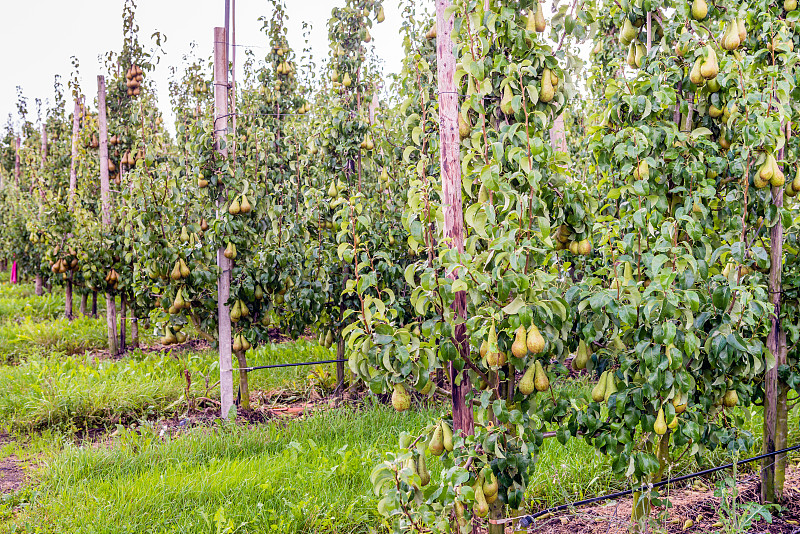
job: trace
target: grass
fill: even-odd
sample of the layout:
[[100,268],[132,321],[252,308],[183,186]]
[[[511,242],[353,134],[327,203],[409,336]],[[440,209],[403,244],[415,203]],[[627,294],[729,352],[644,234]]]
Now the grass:
[[[22,512],[5,524],[7,532],[71,533],[171,533],[212,532],[319,533],[370,532],[379,522],[369,479],[370,467],[380,460],[385,449],[395,446],[397,436],[402,429],[419,429],[438,416],[435,409],[397,414],[390,406],[371,405],[362,410],[343,408],[317,414],[307,419],[266,425],[251,429],[233,426],[191,430],[177,437],[160,439],[156,427],[140,433],[126,432],[109,448],[78,447],[69,445],[45,458],[46,468],[35,495]],[[435,473],[439,466],[433,462],[430,469]]]

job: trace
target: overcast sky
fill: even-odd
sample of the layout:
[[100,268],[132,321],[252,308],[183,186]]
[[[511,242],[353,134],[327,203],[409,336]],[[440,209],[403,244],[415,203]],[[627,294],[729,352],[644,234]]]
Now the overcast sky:
[[[96,76],[103,72],[99,56],[109,51],[120,51],[122,46],[122,16],[123,0],[37,0],[31,1],[3,0],[3,27],[0,33],[0,118],[0,125],[5,126],[9,112],[17,121],[16,104],[16,87],[21,86],[28,101],[29,119],[36,121],[34,98],[53,101],[53,81],[56,74],[61,75],[64,86],[72,75],[71,57],[76,56],[80,62],[81,84],[84,92],[92,101],[96,96]],[[148,47],[151,33],[158,30],[168,38],[163,47],[166,53],[153,78],[159,95],[160,109],[171,118],[168,93],[169,65],[180,66],[193,41],[197,43],[197,55],[203,58],[210,57],[213,50],[213,27],[224,25],[224,0],[138,0],[137,18],[140,28],[140,41]],[[302,21],[309,22],[313,27],[310,44],[316,60],[325,57],[328,49],[327,22],[333,7],[344,5],[344,0],[287,0],[287,8],[290,45],[300,53],[303,44]],[[386,20],[371,30],[378,56],[384,60],[386,73],[398,71],[403,57],[399,10],[396,0],[384,0]],[[263,0],[236,0],[236,28],[237,44],[267,46],[266,36],[261,32],[258,16],[270,14],[269,4]],[[433,6],[433,0],[418,0],[418,5]],[[267,50],[255,48],[256,57],[261,57]],[[236,58],[244,59],[240,48]]]

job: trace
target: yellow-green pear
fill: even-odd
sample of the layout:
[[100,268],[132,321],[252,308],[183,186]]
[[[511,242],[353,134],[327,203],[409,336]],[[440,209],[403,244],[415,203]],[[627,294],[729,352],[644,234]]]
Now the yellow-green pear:
[[695,20],[701,21],[706,18],[708,11],[708,6],[705,0],[693,0],[691,8],[691,12],[692,16]]
[[534,379],[535,377],[536,367],[535,363],[530,365],[524,374],[517,387],[518,391],[524,395],[528,395],[532,394],[535,389]]
[[638,31],[630,21],[627,15],[624,20],[622,28],[619,34],[619,40],[622,45],[627,46],[637,37]]
[[725,32],[720,42],[721,48],[728,51],[732,51],[738,48],[740,44],[740,41],[737,21],[735,19],[728,22]]
[[434,431],[429,444],[428,448],[434,456],[440,456],[444,452],[443,433],[441,425],[437,425]]
[[618,391],[616,384],[616,379],[613,371],[609,371],[606,377],[606,387],[604,393],[604,401],[608,401],[611,395]]
[[535,368],[534,381],[535,389],[540,392],[546,391],[549,389],[550,385],[549,379],[546,372],[542,366],[541,361],[537,360],[535,364]]
[[589,352],[586,344],[582,338],[579,342],[578,348],[572,362],[572,367],[576,370],[580,370],[585,369],[588,362],[589,356]]
[[539,100],[543,102],[548,103],[553,100],[555,93],[554,87],[553,87],[550,73],[550,69],[545,68],[543,72],[541,83],[541,87],[539,96]]
[[399,383],[394,385],[392,396],[391,398],[393,407],[400,412],[408,410],[412,399],[402,383]]
[[738,403],[738,394],[736,390],[727,390],[723,398],[723,405],[728,408],[735,407]]
[[714,78],[718,75],[719,69],[716,52],[714,50],[711,46],[706,46],[707,56],[700,68],[700,73],[706,80]]
[[512,102],[513,94],[509,84],[504,85],[503,95],[500,104],[501,111],[505,114],[509,115],[513,113]]
[[534,354],[540,353],[544,350],[545,346],[545,341],[539,330],[535,324],[531,324],[527,334],[526,343],[528,351]]
[[520,325],[516,331],[515,336],[514,342],[512,344],[512,354],[517,358],[523,358],[527,354],[526,335],[526,331],[524,326]]
[[667,431],[667,426],[665,421],[665,417],[663,407],[660,407],[654,425],[654,430],[656,434],[660,435],[664,435]]
[[537,1],[537,6],[535,16],[535,30],[540,33],[544,32],[546,28],[546,22],[544,16],[542,7],[541,2]]
[[605,398],[605,391],[607,383],[607,376],[608,372],[606,369],[601,375],[597,383],[593,389],[591,394],[593,402],[602,402]]
[[689,74],[689,78],[692,83],[698,86],[702,85],[706,79],[702,75],[701,71],[701,67],[703,63],[703,59],[702,56],[697,58]]
[[348,72],[346,72],[344,76],[342,81],[342,85],[345,87],[350,87],[352,83],[351,77],[350,76]]
[[736,19],[739,38],[740,38],[740,44],[745,42],[747,36],[747,32],[744,18]]
[[445,421],[441,421],[441,426],[443,433],[443,443],[445,451],[449,452],[453,452],[453,433],[451,428],[449,424]]

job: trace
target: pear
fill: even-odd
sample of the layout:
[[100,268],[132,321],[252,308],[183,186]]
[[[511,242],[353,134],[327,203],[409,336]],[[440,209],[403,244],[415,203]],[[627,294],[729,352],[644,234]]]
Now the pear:
[[185,243],[189,241],[189,235],[186,226],[182,226],[182,229],[179,238],[181,242]]
[[475,487],[475,497],[476,501],[473,507],[473,513],[477,516],[482,518],[487,516],[489,511],[489,507],[483,492],[482,484]]
[[345,87],[349,87],[352,85],[352,81],[350,76],[348,72],[346,72],[344,76],[342,81],[342,85]]
[[338,191],[335,182],[331,182],[331,184],[328,190],[327,194],[329,198],[334,199],[338,197]]
[[190,275],[190,271],[183,259],[179,259],[180,269],[180,274],[182,278],[188,278]]
[[402,383],[398,383],[394,385],[391,401],[392,399],[392,405],[397,411],[402,412],[408,410],[410,406],[411,398]]
[[702,85],[706,79],[702,75],[701,71],[701,67],[703,63],[703,57],[698,57],[695,62],[689,74],[689,78],[692,83],[698,86]]
[[774,165],[773,167],[774,158],[772,154],[768,154],[759,169],[758,173],[758,177],[762,180],[766,182],[771,181],[774,175]]
[[232,350],[235,352],[239,352],[243,350],[243,346],[241,340],[241,334],[236,334],[238,335],[234,336],[234,340],[232,346]]
[[385,20],[385,14],[383,6],[381,6],[378,12],[376,19],[379,24]]
[[646,50],[645,46],[641,43],[637,41],[635,45],[634,63],[636,68],[640,68],[642,64],[642,59],[646,54]]
[[504,85],[503,95],[500,104],[501,111],[505,114],[509,115],[513,114],[512,102],[513,94],[509,84]]
[[241,213],[245,214],[249,213],[252,209],[252,207],[248,200],[244,194],[242,194],[240,205],[240,209]]
[[428,31],[425,36],[427,39],[431,40],[436,39],[437,35],[437,26],[435,22]]
[[585,369],[588,362],[589,356],[589,352],[586,344],[583,339],[581,339],[577,350],[576,355],[573,359],[572,363],[572,367],[576,370],[580,370]]
[[680,34],[678,35],[678,39],[675,44],[675,52],[678,57],[683,57],[688,54],[689,50],[688,43],[681,44],[680,38],[683,34],[688,33],[686,27],[682,25]]
[[547,391],[550,387],[550,383],[547,374],[539,360],[537,360],[535,364],[534,384],[537,391],[542,392]]
[[162,338],[162,341],[166,341],[166,342],[162,344],[168,345],[176,343],[178,342],[177,338],[174,332],[171,327],[168,327],[167,329],[165,338]]
[[176,342],[178,343],[182,343],[186,342],[187,338],[186,334],[182,332],[178,332],[176,335]]
[[231,242],[229,242],[223,254],[226,258],[231,259],[235,259],[237,255],[235,244]]
[[555,90],[558,86],[559,82],[559,78],[555,71],[556,70],[550,69],[550,78],[551,84]]
[[709,79],[706,85],[706,89],[711,93],[719,92],[718,91],[722,88],[717,80],[717,78],[714,78],[710,80]]
[[239,321],[242,315],[239,306],[239,301],[237,300],[231,308],[229,313],[231,321],[235,323]]
[[533,393],[535,389],[534,379],[536,370],[536,366],[535,363],[530,365],[524,374],[517,387],[518,391],[524,395],[529,395]]
[[631,42],[629,45],[628,55],[626,60],[629,67],[633,68],[637,68],[636,61],[636,48],[635,43]]
[[428,448],[434,456],[440,456],[444,451],[443,435],[443,431],[441,425],[437,425],[434,431],[429,444]]
[[679,421],[677,414],[673,417],[673,418],[671,422],[667,425],[670,430],[673,430],[677,428]]
[[531,324],[531,326],[528,331],[526,342],[527,347],[528,351],[534,354],[540,353],[544,350],[545,346],[545,341],[539,330],[535,324]]
[[540,33],[544,32],[546,28],[546,22],[544,16],[542,7],[541,2],[537,1],[537,6],[535,16],[535,30]]
[[727,390],[723,397],[723,405],[728,408],[735,407],[738,403],[738,394],[736,390]]
[[740,39],[740,44],[744,43],[747,37],[747,32],[744,18],[739,18],[741,19],[736,19],[737,23],[738,34]]
[[204,217],[201,221],[200,226],[200,227],[202,231],[207,231],[209,227],[208,223]]
[[691,14],[694,19],[698,21],[702,21],[706,18],[708,11],[708,6],[706,0],[693,0],[691,8]]
[[722,116],[723,114],[723,110],[718,108],[712,104],[710,104],[708,109],[708,113],[710,117],[714,118],[718,118]]
[[481,184],[478,194],[478,203],[482,204],[488,202],[489,200],[489,196],[487,188],[486,189],[485,184]]
[[176,262],[175,266],[171,272],[170,277],[172,280],[177,281],[181,279],[182,275],[181,276],[180,262]]
[[627,15],[624,20],[622,29],[620,31],[619,36],[619,40],[622,45],[627,46],[637,37],[638,32],[637,30],[630,21]]
[[793,189],[797,192],[800,192],[800,169],[798,169],[798,171],[796,175],[791,184]]
[[602,402],[605,398],[605,391],[607,383],[607,376],[608,372],[606,369],[601,375],[598,382],[593,389],[591,394],[593,402]]
[[649,174],[649,163],[645,160],[641,160],[635,168],[634,167],[633,176],[634,180],[648,180],[650,175]]
[[182,295],[182,288],[179,288],[176,297],[174,301],[173,306],[178,310],[182,309],[185,305],[185,302]]
[[249,309],[245,303],[241,300],[238,301],[239,305],[242,318],[243,317],[248,317],[249,315]]
[[681,395],[676,395],[672,400],[673,405],[675,409],[675,413],[678,414],[685,412],[687,405],[687,395],[683,393],[679,394]]
[[443,436],[443,443],[445,451],[452,452],[454,447],[453,444],[453,433],[451,428],[449,424],[445,421],[441,421],[441,425]]
[[586,256],[590,254],[592,249],[592,243],[588,239],[584,239],[579,241],[577,245],[578,250],[578,254]]
[[773,175],[770,181],[770,185],[774,187],[782,187],[785,183],[785,176],[782,170],[773,157]]
[[465,517],[465,508],[462,502],[456,499],[453,506],[457,522],[461,532],[467,529],[471,521]]
[[484,478],[482,486],[483,493],[487,500],[491,497],[495,497],[498,493],[499,487],[499,483],[497,478],[489,467],[484,470]]
[[542,76],[541,83],[541,87],[539,96],[539,100],[542,102],[548,103],[552,101],[555,94],[555,90],[553,86],[550,73],[550,69],[545,68]]
[[716,54],[711,46],[706,46],[707,56],[700,68],[700,73],[706,80],[711,79],[716,77],[719,71],[719,67]]
[[514,340],[511,351],[513,355],[517,358],[522,358],[527,355],[526,335],[526,331],[524,326],[520,325],[516,331]]
[[481,344],[479,351],[480,356],[482,359],[486,357],[488,349],[488,342],[484,339]]
[[431,478],[426,466],[426,459],[425,454],[419,454],[417,461],[417,472],[420,478],[420,482],[422,486],[427,486],[430,482]]
[[785,11],[789,12],[794,10],[797,9],[798,4],[797,0],[784,0],[783,6]]
[[606,377],[606,385],[604,393],[604,401],[608,401],[611,395],[618,391],[616,384],[616,379],[613,371],[609,371]]
[[737,21],[735,19],[728,22],[725,32],[720,42],[721,47],[725,50],[732,51],[738,48],[740,44],[740,41]]
[[240,203],[237,197],[230,205],[228,210],[229,214],[234,215],[238,215],[241,211]]
[[262,300],[264,295],[264,293],[261,285],[257,284],[254,291],[254,297],[258,300]]
[[663,407],[660,407],[654,425],[654,430],[656,434],[660,435],[664,435],[667,431],[667,427],[664,414]]
[[461,140],[463,140],[469,137],[471,132],[471,127],[464,118],[462,113],[458,113],[458,122],[459,136]]

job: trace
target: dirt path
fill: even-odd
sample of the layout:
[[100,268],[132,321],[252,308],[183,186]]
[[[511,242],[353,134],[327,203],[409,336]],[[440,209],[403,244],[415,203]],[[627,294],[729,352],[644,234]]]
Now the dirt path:
[[[13,454],[4,458],[0,459],[0,493],[4,494],[15,492],[23,486],[27,478],[25,471],[17,457]],[[8,435],[0,435],[0,448],[11,441]]]

